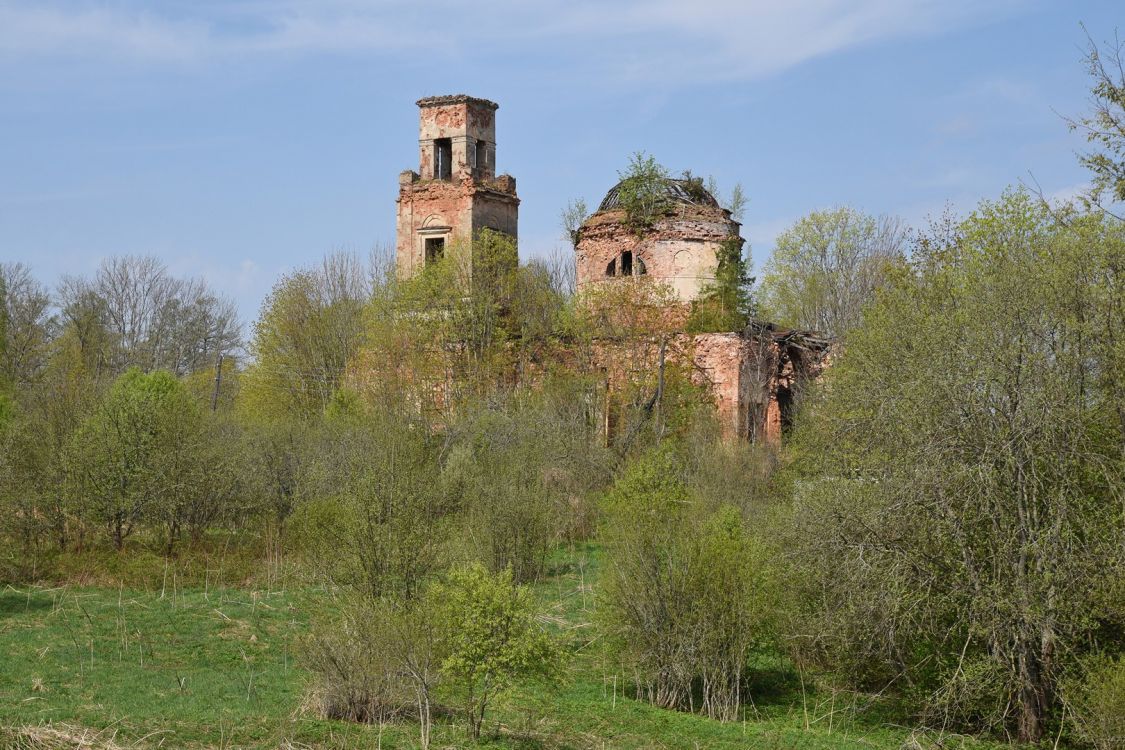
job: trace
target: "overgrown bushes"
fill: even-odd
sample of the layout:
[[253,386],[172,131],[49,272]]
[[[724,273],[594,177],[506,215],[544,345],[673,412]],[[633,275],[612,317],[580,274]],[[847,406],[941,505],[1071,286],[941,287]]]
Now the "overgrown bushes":
[[803,654],[864,688],[911,684],[918,714],[946,726],[1007,731],[1026,741],[1038,741],[1062,719],[1057,698],[1061,679],[1090,649],[1121,650],[1122,603],[1114,583],[1123,573],[1122,456],[1121,341],[1105,332],[1125,325],[1119,271],[1125,239],[1121,224],[1093,216],[1073,216],[1064,224],[1023,192],[983,205],[948,238],[936,238],[920,247],[911,270],[896,275],[849,336],[846,352],[829,372],[821,399],[810,411],[799,447],[803,472],[792,484],[793,505],[787,555],[803,590],[797,595],[807,617],[798,627],[808,634]]
[[314,674],[313,695],[319,711],[326,716],[364,722],[384,722],[411,713],[418,719],[422,747],[428,747],[433,713],[458,714],[466,720],[474,739],[479,738],[487,709],[518,680],[534,678],[547,679],[557,676],[560,662],[556,646],[535,620],[536,609],[527,589],[513,584],[510,571],[491,574],[478,565],[452,569],[445,577],[431,579],[416,597],[352,597],[341,608],[342,616],[334,621],[324,621],[308,641],[304,659]]
[[753,645],[768,636],[771,608],[767,569],[758,544],[750,534],[738,509],[729,505],[710,508],[687,488],[681,461],[667,448],[658,449],[631,465],[607,496],[601,537],[607,549],[606,573],[602,585],[605,624],[613,639],[613,649],[636,679],[639,694],[661,706],[686,710],[698,710],[714,718],[729,720],[739,717],[746,660]]
[[1125,744],[1125,656],[1109,657],[1102,655],[1093,655],[1082,664],[1076,675],[1065,683],[1063,689],[1063,699],[1079,738],[1100,750],[1117,750]]

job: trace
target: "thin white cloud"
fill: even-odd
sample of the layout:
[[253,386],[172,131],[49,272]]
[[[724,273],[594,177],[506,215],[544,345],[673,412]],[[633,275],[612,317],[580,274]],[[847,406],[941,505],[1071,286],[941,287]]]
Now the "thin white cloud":
[[103,4],[50,1],[30,6],[0,1],[0,57],[110,57],[156,62],[198,62],[244,55],[297,54],[364,54],[411,53],[442,57],[468,52],[515,60],[516,55],[548,56],[599,69],[612,79],[698,80],[704,76],[719,80],[753,78],[774,73],[807,60],[886,39],[933,33],[995,17],[1022,4],[1022,0],[700,0],[688,3],[677,0],[542,0],[535,2],[508,0],[473,4],[446,0],[422,4],[396,0],[230,0],[219,4],[203,0],[179,8],[184,15],[172,17],[123,3]]
[[244,292],[262,286],[262,276],[260,267],[251,259],[243,259],[239,265],[238,271],[234,278],[234,287],[240,292]]
[[969,93],[976,98],[989,101],[994,104],[999,101],[1012,105],[1038,105],[1043,101],[1042,92],[1039,86],[1028,80],[1018,80],[1007,76],[991,75],[976,82]]
[[174,21],[142,12],[130,13],[95,7],[66,10],[44,4],[29,7],[0,3],[0,55],[21,58],[45,56],[80,58],[111,56],[169,62],[182,62],[196,59],[206,50],[209,34],[206,26],[196,22]]
[[811,59],[881,40],[939,32],[1011,9],[1015,3],[1003,0],[982,3],[963,0],[799,0],[791,3],[772,0],[704,0],[688,3],[677,0],[661,0],[655,3],[627,3],[619,5],[624,27],[640,28],[654,33],[673,32],[693,37],[695,41],[668,51],[677,67],[662,73],[691,72],[704,69],[721,78],[745,78],[773,73]]

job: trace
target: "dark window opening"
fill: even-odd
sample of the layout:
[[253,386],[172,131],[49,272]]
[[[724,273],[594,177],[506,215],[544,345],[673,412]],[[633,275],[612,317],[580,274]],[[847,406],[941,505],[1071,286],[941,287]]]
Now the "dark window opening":
[[438,262],[443,258],[444,252],[445,238],[429,238],[425,239],[425,255],[427,264]]
[[483,141],[477,141],[476,146],[476,165],[477,169],[483,171],[487,169],[487,144]]
[[616,275],[616,258],[608,263],[606,267],[606,277],[612,277]]
[[448,180],[452,179],[452,146],[451,139],[447,138],[442,138],[434,140],[434,174],[437,179]]
[[780,387],[777,392],[776,397],[778,405],[782,432],[787,433],[793,425],[794,413],[793,392],[787,387]]
[[636,258],[637,275],[647,275],[647,267],[642,258]]
[[621,254],[621,267],[620,272],[622,276],[630,276],[633,272],[632,255],[631,251],[626,251]]

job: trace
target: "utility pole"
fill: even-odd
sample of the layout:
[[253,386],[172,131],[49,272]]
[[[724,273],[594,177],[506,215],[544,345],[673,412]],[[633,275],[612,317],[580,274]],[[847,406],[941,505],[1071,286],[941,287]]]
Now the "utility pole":
[[214,386],[211,403],[211,411],[214,412],[217,410],[217,403],[221,384],[222,366],[225,354],[220,353],[217,360],[215,373]]

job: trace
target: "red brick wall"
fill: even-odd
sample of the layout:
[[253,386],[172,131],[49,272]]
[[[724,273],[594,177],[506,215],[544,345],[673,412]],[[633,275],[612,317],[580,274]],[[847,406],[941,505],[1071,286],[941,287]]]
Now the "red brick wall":
[[716,207],[685,204],[677,204],[674,210],[659,219],[640,235],[625,223],[625,211],[618,209],[596,213],[587,220],[580,231],[576,252],[577,282],[580,289],[588,285],[614,281],[606,275],[607,265],[627,250],[632,252],[634,273],[639,269],[638,260],[644,263],[649,278],[667,283],[682,301],[694,300],[703,286],[714,279],[719,246],[728,237],[738,233],[738,223],[730,219],[729,212]]

